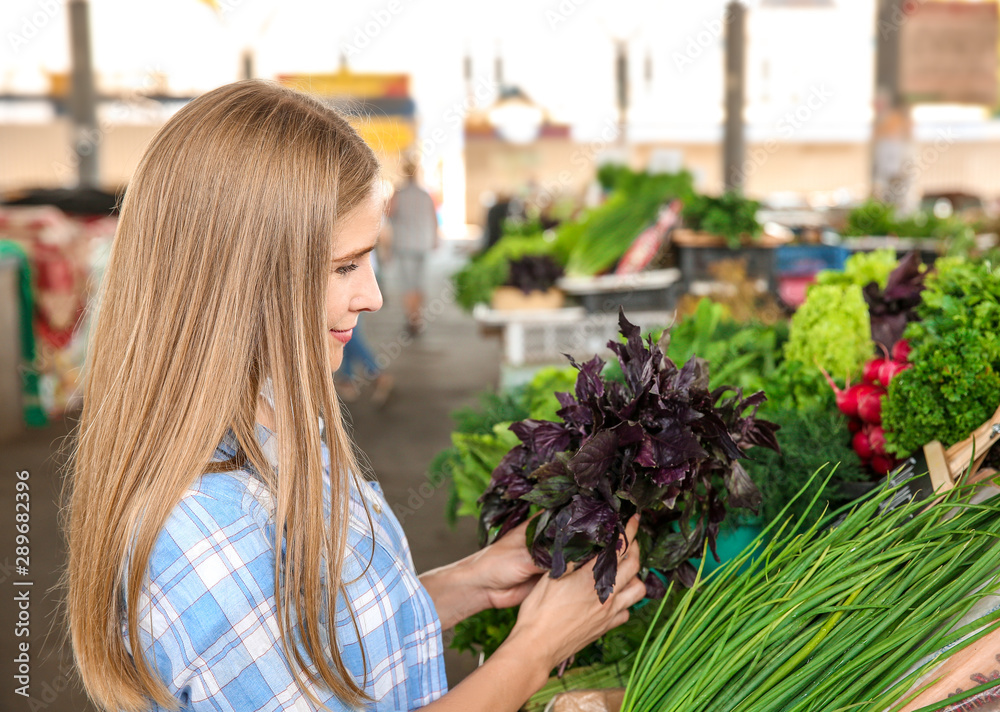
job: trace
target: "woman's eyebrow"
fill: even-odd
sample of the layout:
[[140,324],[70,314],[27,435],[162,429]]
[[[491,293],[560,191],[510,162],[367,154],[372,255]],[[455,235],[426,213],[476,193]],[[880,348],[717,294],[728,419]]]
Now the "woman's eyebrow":
[[373,251],[377,245],[377,241],[370,246],[342,256],[334,256],[334,262],[340,262],[357,259]]

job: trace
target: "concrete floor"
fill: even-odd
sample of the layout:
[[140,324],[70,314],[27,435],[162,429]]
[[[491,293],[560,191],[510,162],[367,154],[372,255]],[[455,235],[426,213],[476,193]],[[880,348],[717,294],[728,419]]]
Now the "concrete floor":
[[[426,488],[426,467],[435,453],[448,446],[452,425],[448,415],[454,409],[475,403],[478,392],[498,384],[500,343],[480,337],[475,323],[451,302],[444,275],[462,259],[457,253],[444,251],[432,260],[428,305],[431,315],[426,333],[412,341],[402,332],[403,317],[397,296],[387,290],[383,311],[365,317],[364,329],[377,355],[384,356],[397,383],[387,403],[378,409],[365,397],[348,406],[355,440],[367,456],[394,510],[401,513],[418,571],[449,563],[476,550],[475,522],[466,520],[453,532],[444,522],[445,491]],[[59,618],[60,592],[55,588],[64,565],[65,550],[58,524],[58,504],[62,480],[55,453],[76,422],[71,417],[0,444],[3,475],[0,479],[0,615],[0,711],[80,712],[93,710],[73,675],[65,629]],[[30,573],[26,578],[15,571],[15,518],[16,471],[30,472]],[[31,699],[26,699],[14,693],[17,642],[31,641]],[[30,639],[14,637],[18,611],[13,599],[22,589],[13,583],[30,579]],[[449,682],[454,685],[475,667],[471,656],[446,651]]]

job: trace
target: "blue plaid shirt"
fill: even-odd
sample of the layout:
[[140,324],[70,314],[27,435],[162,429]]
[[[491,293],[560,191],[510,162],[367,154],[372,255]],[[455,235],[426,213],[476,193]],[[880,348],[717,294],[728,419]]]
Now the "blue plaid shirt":
[[[143,652],[183,709],[199,711],[309,710],[309,703],[296,684],[280,640],[274,589],[274,506],[265,485],[251,471],[206,474],[197,479],[171,513],[150,558],[148,585],[141,593],[139,624]],[[344,567],[344,579],[361,635],[360,643],[343,600],[338,601],[336,629],[342,660],[360,685],[364,659],[368,666],[362,689],[377,701],[364,709],[381,711],[418,709],[447,692],[440,623],[430,596],[418,580],[404,533],[376,483],[361,481],[351,490],[348,553]],[[231,430],[216,451],[215,460],[226,460],[236,453],[236,443]],[[273,432],[258,423],[257,434],[265,453],[274,461]],[[332,710],[350,710],[327,690],[311,689]],[[324,480],[329,494],[329,453],[324,443]],[[374,543],[362,496],[366,497],[375,529]],[[128,645],[127,623],[121,625]]]

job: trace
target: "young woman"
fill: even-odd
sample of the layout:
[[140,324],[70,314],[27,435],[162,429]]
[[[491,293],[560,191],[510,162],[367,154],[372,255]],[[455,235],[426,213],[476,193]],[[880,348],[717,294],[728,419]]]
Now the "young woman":
[[[376,157],[342,117],[315,99],[269,83],[249,81],[221,87],[189,103],[167,122],[149,145],[125,196],[88,355],[84,404],[72,470],[69,518],[68,614],[76,663],[89,694],[100,707],[112,710],[176,709],[209,710],[348,709],[515,710],[543,684],[551,668],[628,617],[628,608],[643,596],[636,545],[622,546],[617,590],[603,606],[594,592],[591,564],[554,581],[535,568],[525,547],[523,527],[465,560],[416,576],[403,533],[375,483],[362,479],[342,423],[332,377],[359,316],[382,305],[370,262],[385,205]],[[493,657],[452,691],[446,692],[440,631],[482,609],[521,603],[519,618],[510,638]]]

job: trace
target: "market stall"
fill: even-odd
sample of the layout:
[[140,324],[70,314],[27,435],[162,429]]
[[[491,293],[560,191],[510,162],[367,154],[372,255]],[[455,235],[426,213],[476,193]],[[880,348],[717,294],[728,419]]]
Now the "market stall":
[[[430,476],[451,486],[450,517],[477,516],[484,537],[494,536],[531,514],[542,513],[527,542],[538,562],[558,574],[565,562],[609,555],[618,517],[643,510],[642,543],[649,602],[633,611],[633,619],[565,664],[526,709],[598,710],[723,709],[897,709],[936,668],[953,681],[981,637],[1000,627],[994,560],[1000,509],[989,499],[1000,451],[993,452],[1000,392],[1000,271],[984,256],[941,256],[928,266],[917,252],[856,251],[839,266],[813,274],[802,304],[789,321],[735,320],[727,307],[708,299],[683,307],[668,330],[637,328],[625,315],[606,347],[617,358],[607,364],[578,355],[575,364],[540,370],[530,380],[485,397],[482,408],[460,413],[452,447],[435,460]],[[685,395],[682,402],[710,404],[728,434],[710,447],[696,435],[686,451],[683,427],[643,415],[656,382],[655,399],[678,397],[682,383],[707,389],[704,396]],[[486,657],[497,648],[516,618],[516,611],[489,611],[458,626],[453,646]],[[951,464],[934,481],[908,479],[934,469],[933,451]],[[584,505],[585,496],[610,503],[602,491],[621,499],[602,516],[604,504]],[[655,413],[678,412],[666,401],[656,400]],[[858,661],[831,674],[832,660]],[[711,466],[697,464],[705,456],[723,458]],[[650,422],[671,434],[660,441]],[[645,481],[641,497],[630,489]],[[614,480],[601,485],[598,471]]]
[[5,401],[4,421],[9,435],[26,426],[41,426],[75,407],[81,395],[81,377],[85,356],[91,301],[97,290],[117,224],[113,217],[73,217],[52,206],[0,206],[0,251],[10,264],[11,286],[18,286],[5,302],[5,344],[18,344],[19,352],[10,364],[20,382],[18,398]]

